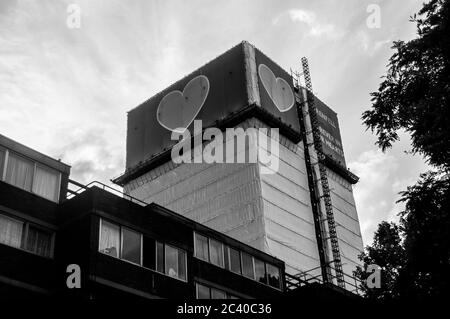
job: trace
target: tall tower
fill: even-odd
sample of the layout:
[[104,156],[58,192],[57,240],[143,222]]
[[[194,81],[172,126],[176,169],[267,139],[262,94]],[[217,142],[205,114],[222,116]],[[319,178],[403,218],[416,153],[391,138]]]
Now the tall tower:
[[[352,186],[358,179],[346,169],[336,113],[303,87],[294,83],[292,76],[249,43],[243,42],[146,101],[128,113],[126,171],[113,182],[124,187],[126,193],[149,203],[155,202],[187,217],[211,227],[285,261],[287,274],[306,273],[310,277],[316,276],[326,281],[339,282],[334,266],[336,249],[340,256],[343,273],[351,274],[359,262],[357,257],[363,248],[359,223],[352,191]],[[313,128],[322,143],[323,148],[318,151],[313,139]],[[184,152],[180,152],[179,136],[184,135]],[[330,211],[335,227],[330,229]],[[312,107],[317,117],[309,117]],[[214,155],[215,160],[208,159],[205,154]],[[325,172],[326,182],[322,179],[321,170]],[[223,156],[217,155],[223,145]]]

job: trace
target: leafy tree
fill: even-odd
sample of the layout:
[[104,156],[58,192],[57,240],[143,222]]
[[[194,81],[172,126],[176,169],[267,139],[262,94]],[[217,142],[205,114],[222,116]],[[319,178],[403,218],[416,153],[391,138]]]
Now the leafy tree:
[[370,274],[367,268],[368,265],[376,265],[381,267],[381,287],[376,289],[368,288],[366,284],[363,284],[361,288],[366,296],[372,298],[378,299],[399,298],[399,293],[396,284],[400,270],[405,258],[405,253],[402,242],[399,226],[393,223],[384,222],[379,225],[378,229],[375,233],[372,246],[367,246],[366,251],[359,255],[364,264],[364,269],[359,266],[356,272],[356,276],[364,282]]
[[382,222],[375,233],[373,244],[367,247],[360,257],[364,264],[364,268],[358,267],[356,274],[364,283],[368,276],[367,266],[373,264],[381,266],[381,289],[370,289],[365,284],[361,287],[367,297],[376,299],[417,298],[425,298],[442,297],[449,294],[450,280],[450,174],[443,174],[436,172],[429,172],[422,175],[417,184],[402,192],[400,201],[406,203],[404,211],[400,213],[400,219],[399,224]]
[[404,240],[402,245],[407,257],[402,265],[400,277],[398,284],[402,296],[409,297],[437,297],[449,294],[450,282],[450,174],[441,174],[437,172],[430,172],[421,175],[419,182],[402,193],[402,201],[406,203],[404,211],[400,213],[400,225]]
[[[442,297],[449,294],[450,286],[450,117],[450,32],[449,24],[450,12],[450,0],[430,0],[411,20],[417,24],[418,38],[407,42],[400,41],[394,42],[394,53],[390,60],[388,71],[377,92],[372,93],[372,108],[364,113],[362,118],[365,125],[378,136],[377,144],[385,152],[398,138],[397,132],[403,129],[411,135],[413,152],[423,154],[427,160],[436,170],[422,174],[417,184],[400,193],[400,202],[405,202],[405,210],[399,214],[400,220],[398,224],[382,222],[376,232],[372,246],[368,246],[360,257],[364,264],[377,264],[382,268],[381,289],[363,288],[368,297],[380,299]],[[368,275],[360,268],[356,273],[362,280]]]
[[400,41],[394,42],[393,48],[395,52],[390,59],[387,74],[376,92],[371,93],[373,105],[371,109],[363,113],[363,123],[378,136],[377,144],[384,150],[392,146],[393,141],[398,140],[398,130],[403,129],[411,135],[413,152],[421,153],[426,157],[431,165],[441,166],[450,169],[450,33],[450,2],[445,0],[432,0],[424,5],[419,14],[412,17],[412,21],[417,23],[418,38],[408,42]]

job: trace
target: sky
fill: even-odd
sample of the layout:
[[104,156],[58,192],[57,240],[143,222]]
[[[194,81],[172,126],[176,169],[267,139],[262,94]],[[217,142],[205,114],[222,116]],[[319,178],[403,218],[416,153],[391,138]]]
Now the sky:
[[[319,1],[233,0],[148,1],[144,0],[28,1],[0,0],[0,133],[72,166],[71,178],[84,183],[96,180],[107,183],[122,173],[125,167],[126,112],[243,40],[247,40],[287,70],[301,70],[300,58],[306,56],[309,60],[314,93],[338,113],[347,166],[361,179],[354,187],[354,194],[360,220],[364,243],[369,244],[378,225],[382,220],[395,221],[403,207],[395,202],[399,199],[398,193],[413,184],[428,167],[421,156],[408,154],[411,142],[406,134],[400,134],[401,140],[384,154],[374,144],[375,136],[362,125],[361,113],[371,107],[370,92],[376,91],[392,54],[392,41],[413,39],[416,35],[415,25],[408,19],[422,7],[422,1],[328,0]],[[80,12],[79,20],[74,19],[74,12]]]

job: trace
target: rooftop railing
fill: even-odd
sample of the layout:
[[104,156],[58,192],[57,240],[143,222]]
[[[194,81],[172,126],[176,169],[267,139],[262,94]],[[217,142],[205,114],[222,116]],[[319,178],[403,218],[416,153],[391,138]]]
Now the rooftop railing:
[[66,198],[68,200],[82,193],[88,189],[94,186],[114,194],[142,206],[146,206],[149,204],[145,202],[127,194],[120,190],[114,188],[103,183],[97,181],[93,181],[85,185],[75,181],[69,179],[69,185]]

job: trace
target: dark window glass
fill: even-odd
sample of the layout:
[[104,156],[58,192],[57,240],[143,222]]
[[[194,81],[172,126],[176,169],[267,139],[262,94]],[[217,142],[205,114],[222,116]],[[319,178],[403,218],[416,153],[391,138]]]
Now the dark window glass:
[[120,227],[104,220],[101,220],[100,236],[99,251],[108,255],[115,257],[119,257],[120,241]]
[[172,277],[178,277],[178,250],[172,247],[166,245],[165,252],[165,273]]
[[210,239],[209,242],[210,258],[210,262],[221,267],[224,267],[223,254],[223,247],[222,243],[212,239]]
[[143,239],[143,266],[150,269],[155,269],[156,254],[155,247],[155,240],[152,239],[148,237],[144,236]]
[[270,264],[266,264],[267,269],[268,283],[271,286],[277,288],[281,288],[280,285],[280,269],[277,267]]
[[232,248],[228,247],[229,261],[229,269],[234,272],[240,274],[241,274],[241,268],[240,253],[239,251]]
[[142,263],[141,262],[141,234],[128,229],[124,228],[122,230],[122,249],[121,258],[128,261],[138,264]]
[[254,257],[255,273],[255,280],[260,282],[263,283],[267,283],[266,280],[265,267],[264,262],[261,261],[255,258]]
[[16,248],[20,248],[45,257],[52,257],[52,240],[53,234],[51,231],[43,229],[34,225],[11,218],[0,214],[0,243],[8,245]]
[[156,265],[156,269],[159,273],[160,272],[164,273],[164,245],[161,243],[157,242],[156,247],[156,260],[157,260]]
[[20,248],[22,243],[23,229],[23,222],[8,217],[0,214],[0,243],[8,245],[16,248]]
[[254,275],[253,260],[252,256],[249,255],[243,252],[241,253],[242,261],[242,274],[247,277],[253,279],[254,279]]
[[184,280],[186,280],[187,265],[186,262],[186,254],[184,251],[180,250],[178,250],[178,267],[179,273],[178,278]]
[[210,293],[210,288],[206,286],[200,284],[196,284],[197,295],[197,299],[209,299],[211,298]]
[[5,150],[4,150],[0,148],[0,180],[4,179],[3,178],[3,175],[5,159],[6,154]]
[[208,239],[207,238],[196,233],[195,236],[195,251],[196,257],[206,261],[210,261],[209,260]]
[[229,247],[228,247],[224,245],[224,261],[225,269],[230,270],[229,255]]
[[213,288],[211,288],[211,299],[226,299],[226,293],[224,291]]
[[186,280],[187,276],[186,253],[185,251],[172,246],[157,242],[156,247],[156,270],[169,276],[183,280]]
[[50,233],[35,227],[30,224],[28,228],[27,240],[25,249],[32,252],[42,256],[51,257],[51,250],[52,234]]
[[165,248],[165,273],[170,276],[184,280],[186,279],[186,259],[185,252],[172,246],[166,245]]

